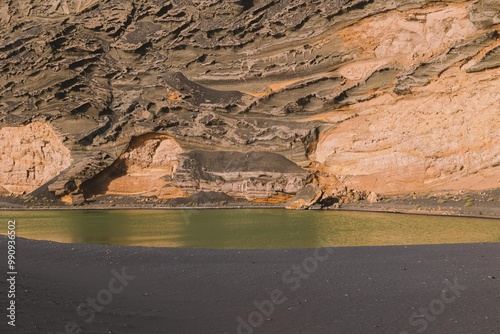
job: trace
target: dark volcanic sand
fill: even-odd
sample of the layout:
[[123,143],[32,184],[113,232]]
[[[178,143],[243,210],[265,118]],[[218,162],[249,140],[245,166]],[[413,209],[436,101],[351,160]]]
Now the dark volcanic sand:
[[[333,333],[413,333],[427,325],[426,333],[500,333],[500,243],[452,245],[332,248],[330,256],[323,248],[317,255],[326,258],[321,263],[310,259],[303,263],[313,272],[303,279],[292,273],[284,276],[293,283],[283,281],[283,274],[315,253],[310,249],[280,250],[233,250],[177,249],[64,244],[18,239],[17,316],[15,329],[6,326],[6,315],[1,316],[0,333],[63,333],[66,322],[73,321],[82,326],[84,333],[237,333],[237,316],[246,319],[255,310],[254,301],[269,300],[274,288],[283,292],[279,299],[287,298],[282,304],[274,306],[274,312],[255,329],[244,329],[240,333],[300,333],[304,334]],[[101,289],[106,289],[113,276],[111,269],[121,270],[123,266],[127,275],[136,276],[122,292],[115,295],[89,325],[74,309],[89,297],[96,297]],[[448,290],[444,296],[449,303],[443,303],[442,290],[446,289],[445,278],[467,287],[457,291],[461,297]],[[439,315],[416,316],[414,327],[409,324],[409,317],[420,308],[432,308]],[[2,314],[6,312],[6,281],[3,277],[0,284]],[[3,235],[0,239],[2,270],[6,269],[6,239]],[[292,291],[298,280],[301,286]],[[261,320],[256,316],[254,324]]]

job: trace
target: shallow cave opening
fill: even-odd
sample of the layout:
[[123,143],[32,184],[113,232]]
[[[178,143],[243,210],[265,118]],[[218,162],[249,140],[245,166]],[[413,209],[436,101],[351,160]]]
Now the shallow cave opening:
[[252,0],[241,0],[241,5],[242,5],[244,10],[247,10],[254,6],[254,1]]

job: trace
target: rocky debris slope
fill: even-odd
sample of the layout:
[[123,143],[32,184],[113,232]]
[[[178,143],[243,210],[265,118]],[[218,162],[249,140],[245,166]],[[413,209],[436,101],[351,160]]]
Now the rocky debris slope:
[[0,173],[0,193],[48,192],[61,196],[93,196],[101,194],[144,195],[168,198],[189,196],[198,191],[223,191],[232,196],[256,200],[288,201],[306,183],[318,184],[324,199],[373,191],[388,194],[454,189],[483,189],[500,187],[499,79],[500,71],[500,4],[493,0],[403,1],[342,0],[328,1],[283,0],[190,1],[152,0],[52,0],[6,0],[0,4],[0,152],[2,159]]

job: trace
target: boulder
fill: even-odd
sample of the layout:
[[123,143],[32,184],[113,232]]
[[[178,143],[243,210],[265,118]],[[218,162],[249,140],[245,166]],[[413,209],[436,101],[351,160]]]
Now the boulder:
[[72,194],[71,197],[71,205],[76,206],[78,206],[84,204],[86,200],[83,194]]
[[378,202],[378,195],[376,193],[372,191],[367,197],[366,199],[368,203],[374,203]]
[[322,190],[317,185],[313,184],[308,184],[297,192],[295,196],[286,206],[287,209],[293,209],[298,210],[303,209],[307,209],[318,201],[322,195]]

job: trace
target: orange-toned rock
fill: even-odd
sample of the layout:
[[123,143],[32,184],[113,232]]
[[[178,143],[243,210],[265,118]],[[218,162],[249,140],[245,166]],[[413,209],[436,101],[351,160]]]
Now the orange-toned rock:
[[49,124],[41,122],[35,122],[25,126],[15,127],[5,127],[0,129],[0,187],[5,189],[9,192],[14,194],[29,193],[42,185],[56,176],[71,164],[71,158],[69,149],[63,143],[60,137]]
[[88,182],[84,186],[84,191],[87,196],[99,194],[156,196],[163,198],[182,197],[185,195],[179,188],[172,186],[168,179],[171,179],[179,165],[178,154],[184,151],[177,142],[169,136],[158,134],[147,134],[134,138],[128,148],[113,164],[96,177]]
[[341,175],[345,184],[354,189],[369,189],[382,194],[391,194],[445,190],[472,189],[476,190],[500,187],[500,135],[499,131],[500,117],[498,110],[500,103],[499,88],[500,68],[483,73],[467,73],[454,66],[427,86],[418,88],[413,95],[400,97],[389,94],[348,107],[356,117],[348,119],[321,134],[311,159],[320,162],[323,170],[335,175]]

